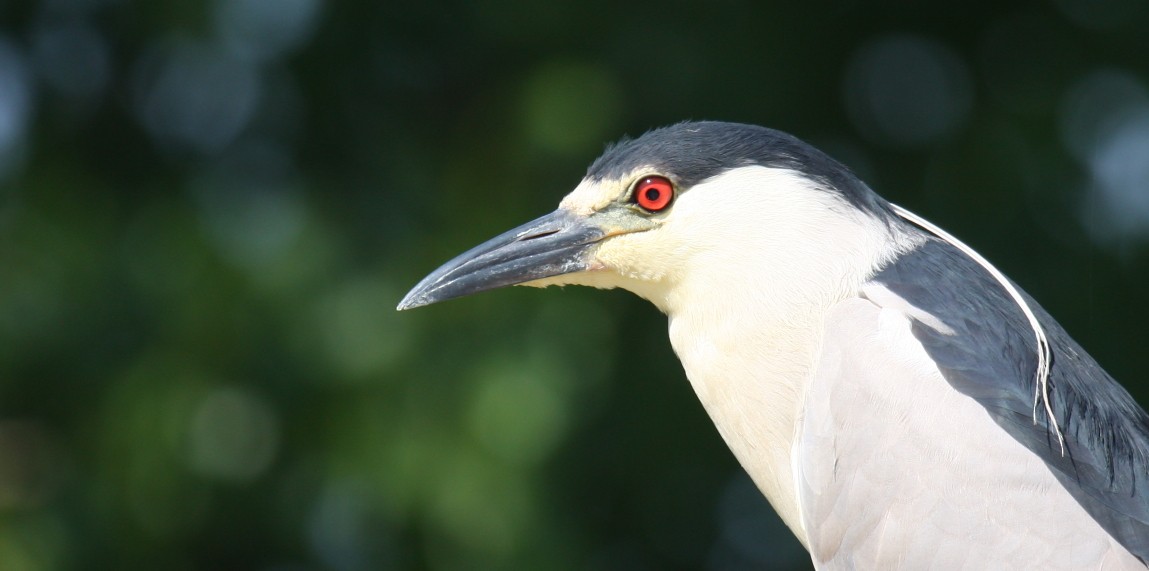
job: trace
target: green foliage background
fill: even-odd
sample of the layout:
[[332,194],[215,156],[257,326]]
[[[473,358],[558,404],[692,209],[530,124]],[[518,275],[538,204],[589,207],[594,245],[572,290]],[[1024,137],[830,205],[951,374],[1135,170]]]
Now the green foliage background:
[[738,468],[695,400],[665,337],[665,320],[653,308],[623,292],[507,290],[400,314],[392,309],[406,290],[441,262],[496,233],[551,210],[608,141],[683,119],[723,119],[764,124],[796,133],[843,160],[880,192],[965,238],[1034,295],[1139,399],[1145,400],[1149,262],[1149,8],[1140,0],[932,3],[823,0],[808,2],[713,2],[289,0],[7,0],[0,5],[0,570],[714,569],[803,569],[809,560]]

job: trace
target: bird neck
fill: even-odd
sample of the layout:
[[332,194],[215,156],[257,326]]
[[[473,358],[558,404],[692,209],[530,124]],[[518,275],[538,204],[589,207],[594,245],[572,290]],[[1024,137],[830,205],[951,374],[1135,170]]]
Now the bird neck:
[[821,226],[835,231],[816,238],[816,246],[783,254],[774,251],[750,259],[769,259],[764,268],[710,261],[706,269],[683,272],[686,278],[662,296],[670,320],[670,340],[697,395],[729,447],[788,526],[805,543],[805,535],[799,516],[792,460],[792,449],[807,387],[820,350],[826,312],[839,301],[855,295],[876,270],[903,248],[904,241],[882,221],[857,219],[857,226]]
[[799,412],[805,396],[805,386],[822,333],[820,318],[812,313],[783,319],[770,319],[772,325],[752,330],[745,325],[764,321],[758,318],[763,312],[748,308],[738,312],[727,306],[714,308],[696,307],[689,311],[671,313],[669,323],[671,343],[697,396],[729,448],[782,518],[804,544],[806,537],[799,520],[791,457]]

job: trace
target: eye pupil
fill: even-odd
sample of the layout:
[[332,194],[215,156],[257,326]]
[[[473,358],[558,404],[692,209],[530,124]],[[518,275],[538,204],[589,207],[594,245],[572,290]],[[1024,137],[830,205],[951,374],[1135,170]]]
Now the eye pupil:
[[649,176],[642,179],[635,185],[634,202],[644,209],[651,212],[658,212],[666,208],[673,199],[674,187],[670,180],[661,176]]

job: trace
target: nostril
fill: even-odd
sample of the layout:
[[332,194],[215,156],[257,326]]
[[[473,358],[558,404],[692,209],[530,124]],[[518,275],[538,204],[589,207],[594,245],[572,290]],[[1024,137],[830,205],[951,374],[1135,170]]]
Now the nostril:
[[526,236],[519,238],[519,241],[528,241],[536,239],[541,238],[555,234],[560,231],[556,229]]

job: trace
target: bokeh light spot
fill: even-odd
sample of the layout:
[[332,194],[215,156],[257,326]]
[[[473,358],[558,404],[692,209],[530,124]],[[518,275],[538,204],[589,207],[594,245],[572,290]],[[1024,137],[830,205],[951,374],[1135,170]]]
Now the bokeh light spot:
[[1118,128],[1112,131],[1094,150],[1089,162],[1093,180],[1093,190],[1088,198],[1092,207],[1084,209],[1087,214],[1092,212],[1102,220],[1087,220],[1086,227],[1095,238],[1103,244],[1130,239],[1144,240],[1149,239],[1149,106],[1145,106]]
[[234,140],[250,122],[261,96],[261,82],[257,70],[251,65],[214,46],[205,43],[182,41],[164,49],[155,49],[138,63],[134,72],[136,109],[141,122],[158,144],[179,150],[188,149],[206,153],[218,152]]
[[314,309],[321,346],[331,366],[341,374],[337,380],[352,382],[371,379],[401,358],[410,349],[410,336],[407,330],[408,320],[404,320],[394,309],[395,302],[400,296],[397,289],[379,279],[361,278],[348,281],[321,298]]
[[966,122],[972,106],[972,81],[964,60],[950,49],[934,40],[911,36],[889,36],[868,43],[856,51],[848,67],[845,78],[845,93],[847,109],[856,128],[866,137],[876,142],[895,147],[917,147],[937,142],[952,134]]
[[616,82],[605,69],[582,63],[553,63],[540,68],[527,80],[524,90],[524,119],[528,135],[532,143],[558,153],[578,153],[601,146],[603,140],[608,139],[611,127],[616,124],[622,105],[620,90]]
[[229,150],[218,163],[193,182],[192,187],[207,234],[225,259],[255,274],[264,271],[287,255],[298,240],[307,219],[307,210],[296,187],[295,174],[281,148],[264,141],[242,141]]
[[266,402],[248,390],[233,387],[213,390],[203,397],[193,415],[189,433],[189,464],[200,474],[218,479],[242,482],[253,480],[264,472],[275,457],[279,442],[279,421],[276,414]]
[[568,423],[568,412],[562,397],[550,383],[554,377],[566,377],[552,365],[529,360],[525,362],[507,359],[490,364],[481,375],[477,392],[473,398],[469,417],[472,430],[481,441],[500,457],[516,463],[533,463],[543,458],[565,434]]
[[1111,137],[1112,133],[1149,105],[1149,91],[1133,74],[1117,69],[1095,70],[1074,83],[1064,95],[1060,109],[1059,120],[1062,143],[1079,161],[1088,162],[1099,144]]
[[111,57],[106,40],[96,29],[81,21],[71,21],[44,26],[37,30],[32,40],[32,55],[38,72],[52,89],[67,97],[78,100],[97,100],[111,78]]
[[1112,246],[1128,239],[1149,240],[1149,89],[1132,74],[1117,69],[1104,69],[1091,72],[1075,83],[1063,98],[1059,118],[1063,144],[1088,172],[1089,179],[1079,216],[1087,232],[1100,246]]
[[15,168],[21,158],[27,129],[32,112],[33,102],[32,86],[22,54],[4,37],[0,35],[0,182]]
[[450,459],[432,501],[430,512],[440,528],[454,540],[490,555],[505,555],[517,546],[529,521],[529,487],[516,472],[505,469],[492,459],[473,450],[459,449]]
[[353,570],[379,568],[371,560],[370,553],[381,551],[380,546],[386,546],[388,537],[368,527],[368,513],[371,505],[369,499],[360,487],[350,482],[338,481],[327,484],[316,499],[306,533],[312,550],[330,570]]
[[216,26],[228,47],[240,57],[256,61],[265,61],[284,54],[300,46],[308,40],[315,25],[320,9],[320,0],[217,0],[215,14]]

